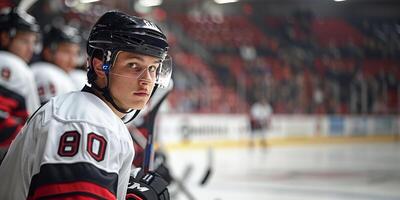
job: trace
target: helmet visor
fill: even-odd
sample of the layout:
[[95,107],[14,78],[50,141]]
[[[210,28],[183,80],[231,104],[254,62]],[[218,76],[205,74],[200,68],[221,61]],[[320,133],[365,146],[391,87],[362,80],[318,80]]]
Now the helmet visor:
[[158,87],[164,88],[168,87],[171,78],[172,72],[172,60],[170,56],[167,56],[166,58],[162,60],[159,64],[155,65],[145,66],[138,64],[132,64],[129,68],[129,72],[123,73],[116,72],[112,70],[115,68],[111,68],[111,72],[110,70],[109,74],[116,76],[132,79],[147,79],[153,82],[158,85]]
[[158,84],[159,87],[164,88],[168,87],[169,83],[171,79],[172,71],[172,59],[168,54],[166,57],[161,63],[157,71],[156,80],[156,82],[154,83]]

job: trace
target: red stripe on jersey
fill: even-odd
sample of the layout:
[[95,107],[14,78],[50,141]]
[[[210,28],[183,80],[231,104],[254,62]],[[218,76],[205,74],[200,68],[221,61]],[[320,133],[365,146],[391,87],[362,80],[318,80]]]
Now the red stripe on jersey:
[[127,194],[126,196],[126,200],[143,200],[143,199],[135,194],[134,194],[130,193],[132,194]]
[[10,127],[17,126],[18,124],[18,123],[14,118],[8,117],[9,118],[1,119],[0,120],[0,129],[2,129]]
[[23,122],[24,121],[25,122],[28,118],[29,115],[27,110],[25,109],[20,109],[22,110],[18,110],[13,112],[14,116],[21,118]]
[[28,197],[28,200],[34,200],[44,198],[51,198],[52,195],[56,199],[60,199],[64,200],[71,199],[79,199],[84,200],[93,199],[93,195],[99,197],[103,199],[107,199],[113,200],[117,197],[109,191],[109,190],[98,185],[90,182],[81,181],[79,182],[67,183],[57,184],[43,185],[38,188],[34,192],[33,196]]
[[13,107],[13,108],[17,107],[18,103],[18,101],[14,99],[8,97],[0,96],[0,100],[2,103],[4,105],[8,107]]

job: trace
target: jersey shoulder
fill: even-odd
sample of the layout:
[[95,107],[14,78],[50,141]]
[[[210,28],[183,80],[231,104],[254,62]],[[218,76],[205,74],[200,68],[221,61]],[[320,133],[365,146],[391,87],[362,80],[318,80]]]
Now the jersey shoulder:
[[53,115],[59,119],[68,122],[82,122],[96,126],[105,128],[113,130],[119,130],[125,127],[121,119],[118,118],[108,106],[106,103],[96,96],[90,93],[81,91],[77,91],[55,97],[52,101],[53,105]]

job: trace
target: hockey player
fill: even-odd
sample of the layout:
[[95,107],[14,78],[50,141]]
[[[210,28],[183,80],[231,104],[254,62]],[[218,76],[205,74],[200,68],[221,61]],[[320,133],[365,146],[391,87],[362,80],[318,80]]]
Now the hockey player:
[[150,172],[144,175],[141,170],[134,170],[131,177],[131,166],[134,155],[133,142],[127,129],[121,118],[131,111],[138,111],[144,107],[156,87],[167,85],[171,75],[172,67],[167,55],[168,44],[165,36],[155,24],[147,20],[115,11],[110,11],[101,16],[92,28],[87,44],[88,62],[89,67],[88,78],[91,87],[87,86],[81,91],[72,92],[53,98],[39,109],[28,122],[23,130],[13,142],[0,168],[0,199],[117,199],[156,200],[169,199],[169,194],[164,180],[157,173]]
[[33,17],[25,13],[10,9],[4,9],[0,15],[0,100],[0,163],[11,142],[15,137],[25,123],[27,119],[39,106],[39,100],[33,75],[26,63],[32,56],[33,45],[39,28]]
[[72,77],[80,74],[74,72],[77,65],[80,49],[80,43],[81,39],[76,29],[69,26],[57,27],[53,26],[49,26],[45,28],[43,36],[43,49],[41,55],[43,61],[37,62],[31,65],[33,71],[35,76],[35,80],[37,84],[39,97],[42,104],[46,103],[51,97],[73,91],[82,89],[84,85],[80,81],[79,84],[75,84],[76,82]]
[[38,38],[39,27],[34,17],[30,15],[25,12],[14,9],[9,8],[5,8],[0,12],[1,17],[0,22],[0,42],[2,50],[6,50],[16,55],[22,59],[27,63],[29,63],[33,55],[34,47],[36,42]]
[[271,122],[272,114],[273,116],[273,111],[272,107],[265,97],[261,97],[261,99],[253,104],[251,107],[250,114],[251,132],[252,138],[250,144],[251,147],[255,146],[256,140],[259,139],[261,140],[261,146],[263,147],[267,147],[267,132],[269,128]]

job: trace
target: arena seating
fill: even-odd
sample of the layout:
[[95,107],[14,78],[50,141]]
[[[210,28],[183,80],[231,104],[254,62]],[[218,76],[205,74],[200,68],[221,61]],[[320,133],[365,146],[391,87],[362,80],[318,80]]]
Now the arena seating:
[[[195,17],[182,14],[177,14],[171,17],[172,21],[180,26],[187,36],[197,43],[203,46],[213,57],[211,61],[207,61],[189,51],[176,56],[175,61],[178,67],[188,73],[194,73],[201,77],[204,85],[210,86],[208,90],[197,87],[198,92],[203,93],[199,97],[203,103],[197,104],[194,112],[241,112],[249,107],[258,97],[260,92],[266,94],[276,113],[305,113],[351,114],[374,113],[386,114],[398,112],[398,98],[397,90],[400,78],[400,61],[396,56],[400,49],[398,34],[392,45],[385,37],[392,38],[396,35],[395,23],[381,27],[375,20],[366,26],[367,19],[354,20],[342,18],[288,18],[273,16],[266,16],[263,24],[257,24],[247,16],[201,16]],[[243,57],[239,50],[244,46],[254,48],[257,54],[253,60]],[[368,95],[368,109],[364,110],[360,107],[362,95]],[[386,106],[385,112],[374,110],[374,105],[383,103],[379,101],[383,101]],[[323,101],[316,99],[316,94],[322,90]],[[367,94],[361,94],[363,86],[367,87]],[[377,94],[383,95],[384,99],[378,98]],[[183,100],[185,91],[181,91]],[[223,104],[224,108],[218,109]]]

